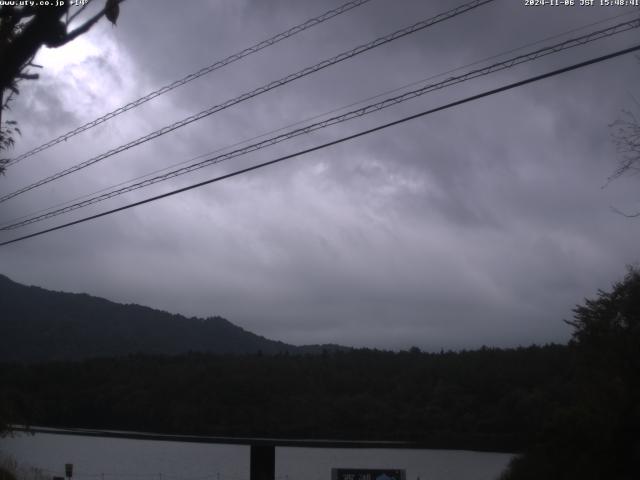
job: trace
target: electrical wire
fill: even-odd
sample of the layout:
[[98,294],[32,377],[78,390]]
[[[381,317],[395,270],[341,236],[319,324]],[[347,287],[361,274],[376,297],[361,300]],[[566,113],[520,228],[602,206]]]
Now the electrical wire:
[[603,29],[553,45],[527,53],[457,76],[451,77],[441,82],[430,84],[394,97],[311,124],[239,149],[206,159],[200,162],[165,173],[70,205],[0,227],[2,231],[11,230],[51,218],[163,181],[215,164],[271,146],[281,142],[350,120],[379,111],[434,91],[516,66],[561,51],[615,35],[640,27],[640,19],[624,22],[611,27]]
[[196,156],[133,178],[71,199],[12,219],[0,224],[0,229],[25,218],[31,217],[78,201],[131,183],[197,160],[285,130],[305,123],[387,95],[398,92],[425,82],[468,68],[481,64],[487,61],[502,57],[508,54],[555,39],[619,18],[638,14],[634,11],[630,11],[609,17],[532,42],[517,47],[447,71],[424,78],[396,88],[379,93],[351,103],[286,125],[234,143]]
[[209,108],[191,116],[162,128],[128,143],[110,150],[102,154],[80,163],[0,197],[0,203],[33,189],[90,166],[107,158],[151,140],[237,104],[306,76],[370,50],[419,31],[431,26],[462,14],[496,0],[474,0],[448,11],[424,20],[367,43],[277,80],[218,105]]
[[387,123],[319,145],[233,172],[155,196],[70,222],[26,235],[0,243],[0,246],[4,246],[72,226],[168,197],[256,170],[335,145],[348,141],[397,125],[441,111],[528,84],[581,68],[640,50],[640,44],[634,46],[542,74],[518,81],[459,100]]
[[[10,160],[6,166],[13,165],[24,159],[36,154],[81,133],[105,122],[127,111],[137,107],[157,97],[205,75],[230,64],[310,28],[319,25],[323,22],[362,5],[371,0],[353,0],[282,32],[214,63],[171,83],[151,92],[144,96],[85,124],[78,127]],[[88,5],[86,3],[81,10]]]

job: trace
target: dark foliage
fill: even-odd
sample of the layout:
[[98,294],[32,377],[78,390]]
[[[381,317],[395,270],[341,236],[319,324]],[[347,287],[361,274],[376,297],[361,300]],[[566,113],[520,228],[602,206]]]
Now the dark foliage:
[[16,476],[11,472],[3,467],[0,467],[0,480],[16,480]]
[[[640,273],[632,268],[622,282],[575,309],[573,338],[568,346],[554,345],[504,350],[484,348],[476,351],[424,353],[415,348],[399,353],[365,350],[326,351],[316,356],[286,350],[274,355],[221,355],[190,353],[174,356],[140,355],[40,363],[0,363],[0,406],[8,422],[37,425],[132,430],[185,434],[418,441],[425,447],[524,452],[503,476],[503,480],[540,479],[634,479],[640,470]],[[38,312],[59,327],[85,317],[105,324],[134,323],[149,314],[145,328],[178,322],[186,331],[203,320],[179,317],[136,306],[123,306],[84,295],[70,295],[23,287],[5,279],[2,300],[7,305],[22,305],[22,312]],[[76,339],[76,327],[65,330],[65,338]],[[23,303],[38,298],[28,309]],[[179,336],[178,328],[166,331]]]
[[[84,8],[76,9],[76,13],[69,15],[70,2],[61,2],[57,5],[39,5],[40,2],[15,2],[15,5],[3,4],[0,8],[0,152],[13,147],[15,134],[21,134],[16,121],[3,121],[2,116],[3,111],[9,110],[9,104],[13,98],[19,94],[18,83],[23,80],[36,80],[40,76],[29,69],[42,67],[33,63],[34,56],[42,46],[56,48],[64,45],[87,32],[104,16],[114,25],[119,15],[119,4],[124,0],[106,0],[103,9],[74,29],[70,29],[69,25]],[[8,159],[0,157],[0,174],[4,173]]]
[[572,404],[555,412],[553,421],[541,433],[541,440],[523,456],[514,461],[503,480],[517,480],[533,478],[560,479],[638,479],[640,474],[640,270],[630,269],[624,280],[614,285],[611,292],[600,291],[596,299],[588,300],[574,310],[575,318],[571,323],[575,329],[570,347],[576,362]]
[[43,361],[126,355],[136,353],[161,354],[178,354],[193,351],[219,353],[258,353],[273,354],[286,351],[293,353],[319,352],[324,348],[331,350],[340,347],[332,346],[316,346],[298,347],[267,339],[244,330],[219,316],[205,319],[185,317],[137,305],[124,305],[84,294],[74,294],[50,291],[36,287],[27,287],[0,276],[0,361]]
[[125,358],[24,365],[0,364],[0,376],[20,421],[36,425],[85,427],[188,434],[346,439],[413,440],[435,448],[460,448],[499,451],[515,451],[533,442],[539,429],[565,399],[564,392],[571,364],[567,347],[547,346],[505,350],[491,349],[454,353],[426,354],[415,350],[399,353],[364,350],[298,356],[292,355],[215,356],[196,353],[174,357],[137,355]]

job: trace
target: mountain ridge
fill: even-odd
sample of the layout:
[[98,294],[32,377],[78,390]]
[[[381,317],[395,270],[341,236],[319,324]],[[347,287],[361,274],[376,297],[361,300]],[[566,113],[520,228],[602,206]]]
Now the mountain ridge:
[[31,362],[80,359],[137,354],[181,354],[191,352],[226,354],[276,354],[280,353],[311,354],[320,353],[324,350],[336,350],[348,348],[335,345],[313,345],[297,346],[264,337],[244,329],[219,315],[205,318],[184,316],[133,303],[124,304],[84,293],[73,293],[49,290],[36,286],[27,286],[14,281],[0,273],[0,361]]

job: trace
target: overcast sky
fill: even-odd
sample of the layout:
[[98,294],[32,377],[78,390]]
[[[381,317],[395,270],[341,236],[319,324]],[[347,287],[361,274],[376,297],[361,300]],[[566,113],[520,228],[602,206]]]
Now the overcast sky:
[[[639,95],[640,61],[629,55],[441,112],[235,178],[0,249],[0,272],[19,282],[62,291],[85,292],[119,302],[141,304],[189,316],[221,316],[255,333],[295,344],[326,343],[397,349],[415,345],[427,350],[523,345],[567,341],[571,332],[561,320],[571,318],[573,307],[624,275],[625,265],[639,261],[640,219],[628,219],[612,211],[612,207],[631,213],[640,210],[639,177],[624,177],[604,187],[618,160],[608,127]],[[529,7],[519,0],[499,0],[248,101],[1,204],[2,223],[285,126],[536,41],[631,11],[618,7]],[[341,4],[340,0],[208,0],[188,1],[129,0],[123,4],[116,28],[104,20],[89,33],[61,49],[41,51],[35,62],[44,65],[39,82],[24,83],[11,112],[23,132],[13,153],[21,153],[170,82]],[[373,0],[364,5],[193,82],[11,167],[0,181],[0,192],[8,192],[341,52],[454,7],[463,1]],[[395,107],[13,232],[0,232],[0,240],[6,240],[303,149],[495,87],[638,43],[639,29],[437,92]],[[627,15],[518,52],[523,52],[633,18]]]

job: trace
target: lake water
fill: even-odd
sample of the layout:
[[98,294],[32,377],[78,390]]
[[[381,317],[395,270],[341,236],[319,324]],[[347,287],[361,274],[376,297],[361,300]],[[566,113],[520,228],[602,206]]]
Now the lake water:
[[[64,463],[74,463],[73,478],[79,480],[249,480],[249,446],[127,439],[39,433],[34,435],[19,433],[12,438],[0,438],[0,456],[5,459],[14,458],[22,470],[34,479],[32,467],[39,469],[46,475],[64,476]],[[355,449],[277,447],[276,452],[276,477],[280,480],[330,480],[332,468],[385,468],[406,469],[407,480],[473,480],[495,480],[512,459],[512,454],[445,450]]]

